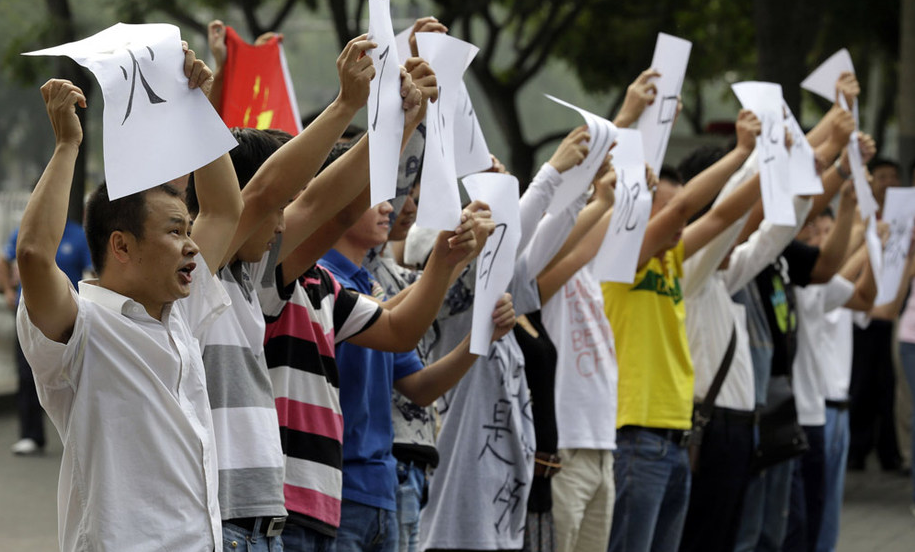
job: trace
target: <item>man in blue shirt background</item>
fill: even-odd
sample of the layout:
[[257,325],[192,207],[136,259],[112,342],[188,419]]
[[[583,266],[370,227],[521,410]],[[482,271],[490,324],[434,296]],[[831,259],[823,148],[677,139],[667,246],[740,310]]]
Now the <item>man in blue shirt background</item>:
[[[32,371],[24,356],[18,339],[14,339],[16,347],[16,356],[19,378],[17,405],[20,424],[20,439],[10,448],[15,455],[28,455],[42,452],[46,443],[44,429],[43,412],[37,395]],[[75,287],[81,279],[84,272],[92,270],[92,264],[85,234],[81,225],[68,219],[56,257],[56,263],[68,277]],[[17,228],[11,235],[0,260],[0,286],[3,290],[7,305],[14,313],[17,309],[21,290],[17,274],[13,266],[16,256]]]

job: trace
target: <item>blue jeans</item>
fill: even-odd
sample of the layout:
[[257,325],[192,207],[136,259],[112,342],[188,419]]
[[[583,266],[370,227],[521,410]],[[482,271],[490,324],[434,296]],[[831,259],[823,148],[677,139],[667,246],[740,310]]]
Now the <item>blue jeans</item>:
[[309,527],[296,524],[287,520],[282,536],[285,552],[331,552],[334,539]]
[[832,407],[827,407],[826,411],[825,440],[824,448],[825,456],[825,490],[822,520],[816,548],[816,552],[834,552],[838,540],[840,515],[844,490],[846,467],[849,444],[849,413],[847,409],[840,410]]
[[418,552],[420,510],[426,478],[425,471],[415,466],[411,463],[398,462],[397,467],[398,482],[397,495],[397,518],[399,530],[399,552]]
[[[900,342],[900,350],[901,362],[910,391],[913,397],[915,397],[915,344],[906,342]],[[913,420],[912,429],[913,437],[912,442],[911,461],[915,466],[915,409],[913,409]],[[914,505],[915,503],[915,469],[912,470],[913,484],[913,490],[912,499]]]
[[[254,533],[245,529],[224,521],[222,523],[223,545],[224,552],[284,552],[282,536],[268,537],[258,534],[256,525]],[[256,537],[251,535],[256,533]]]
[[341,523],[331,549],[332,552],[397,552],[398,542],[397,513],[392,511],[366,505],[344,499],[341,506]]
[[766,469],[762,473],[752,477],[746,491],[743,514],[740,524],[735,552],[780,552],[786,532],[789,510],[792,468],[794,464],[789,460]]
[[641,429],[628,429],[617,434],[617,449],[614,454],[614,470],[616,494],[609,548],[609,552],[629,552],[672,551],[678,548],[688,506],[691,479],[688,453],[686,449],[659,435]]

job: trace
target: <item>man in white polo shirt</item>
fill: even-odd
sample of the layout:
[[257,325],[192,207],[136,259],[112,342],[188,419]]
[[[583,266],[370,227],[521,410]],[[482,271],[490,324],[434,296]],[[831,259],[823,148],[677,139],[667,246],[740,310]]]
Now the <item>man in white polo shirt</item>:
[[[242,208],[239,187],[228,155],[222,156],[194,173],[202,208],[194,223],[194,240],[190,238],[191,221],[181,195],[168,184],[110,202],[104,184],[95,191],[87,207],[87,236],[99,280],[81,282],[79,295],[55,263],[55,254],[65,225],[71,180],[82,134],[75,106],[87,107],[82,91],[67,80],[51,80],[41,88],[56,137],[56,149],[23,214],[17,250],[23,295],[17,320],[20,342],[34,372],[40,400],[60,434],[64,445],[58,496],[59,544],[63,551],[128,551],[179,550],[196,552],[222,550],[215,442],[198,337],[229,300],[212,273],[225,253]],[[212,73],[187,50],[185,67],[190,86],[207,88],[212,82]]]

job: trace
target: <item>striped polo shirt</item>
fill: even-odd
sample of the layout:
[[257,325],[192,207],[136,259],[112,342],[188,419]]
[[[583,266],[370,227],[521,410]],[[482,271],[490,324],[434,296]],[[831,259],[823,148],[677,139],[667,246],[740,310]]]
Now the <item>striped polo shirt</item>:
[[342,448],[343,422],[339,394],[339,374],[334,355],[335,344],[359,333],[373,324],[381,314],[381,307],[367,298],[342,288],[329,272],[315,265],[294,283],[283,290],[261,288],[260,297],[266,320],[265,354],[273,389],[283,451],[287,459],[284,489],[287,509],[292,521],[333,537],[339,524],[342,486]]
[[222,519],[286,515],[283,496],[284,462],[271,384],[264,356],[263,341],[265,324],[255,287],[275,288],[274,270],[276,249],[259,263],[236,262],[219,269],[217,276],[231,299],[231,307],[218,317],[200,340],[216,439],[219,474],[219,501]]

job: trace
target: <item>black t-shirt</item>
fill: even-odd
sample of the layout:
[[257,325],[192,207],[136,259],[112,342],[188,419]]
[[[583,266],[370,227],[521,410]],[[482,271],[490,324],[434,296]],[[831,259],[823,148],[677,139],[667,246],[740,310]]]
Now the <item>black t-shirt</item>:
[[812,271],[819,257],[820,249],[794,240],[786,248],[775,262],[764,269],[755,279],[760,295],[772,338],[773,350],[771,369],[771,375],[783,375],[790,374],[796,350],[797,328],[796,301],[793,287],[809,285]]
[[[530,393],[537,448],[539,452],[555,453],[557,451],[558,435],[555,414],[554,386],[557,357],[557,352],[541,321],[540,311],[527,314],[528,320],[539,335],[535,338],[518,323],[514,328],[515,337],[524,356],[526,376]],[[550,479],[541,477],[534,477],[528,503],[528,512],[549,512],[552,505]]]

